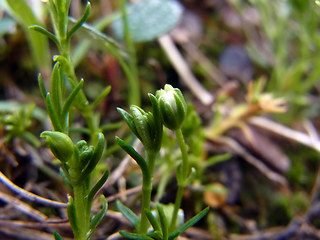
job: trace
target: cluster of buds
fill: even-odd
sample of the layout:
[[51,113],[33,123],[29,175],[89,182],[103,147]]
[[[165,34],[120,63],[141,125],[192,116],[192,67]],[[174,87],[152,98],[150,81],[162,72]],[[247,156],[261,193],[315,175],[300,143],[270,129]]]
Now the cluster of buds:
[[152,105],[152,112],[146,112],[138,106],[130,106],[131,114],[120,108],[118,110],[127,123],[131,130],[142,143],[146,149],[156,152],[160,151],[163,128],[163,125],[172,130],[176,130],[180,128],[186,116],[187,109],[187,105],[181,92],[178,88],[174,88],[170,85],[166,83],[165,88],[157,91],[156,96],[149,94]]
[[98,141],[95,146],[87,145],[86,141],[82,140],[75,144],[74,144],[69,136],[63,133],[56,131],[44,131],[41,135],[41,137],[45,138],[45,143],[55,157],[63,163],[67,163],[68,169],[67,170],[74,168],[79,168],[82,170],[75,175],[70,171],[64,172],[65,176],[74,183],[77,184],[81,181],[85,180],[93,170],[101,158],[105,145],[105,140],[103,134],[101,133],[98,134]]

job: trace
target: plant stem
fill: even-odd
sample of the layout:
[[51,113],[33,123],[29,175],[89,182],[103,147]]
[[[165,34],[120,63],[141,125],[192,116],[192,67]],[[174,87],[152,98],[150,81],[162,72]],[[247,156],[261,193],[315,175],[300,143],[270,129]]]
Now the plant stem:
[[189,170],[188,156],[187,147],[187,146],[184,140],[184,139],[181,128],[175,131],[175,132],[178,142],[181,151],[182,157],[182,171],[184,181],[188,176]]
[[181,152],[182,158],[181,168],[181,172],[177,172],[177,177],[178,179],[178,174],[182,174],[182,176],[180,176],[181,181],[178,181],[178,191],[176,197],[173,214],[172,217],[169,231],[170,233],[174,231],[176,226],[176,222],[178,214],[178,212],[180,208],[182,200],[184,188],[185,188],[185,183],[188,176],[189,168],[188,158],[187,147],[185,143],[181,128],[175,131],[175,132]]
[[76,240],[86,240],[87,238],[86,236],[89,231],[90,213],[87,212],[87,203],[88,205],[86,198],[88,190],[87,189],[86,184],[81,184],[73,186],[74,196],[74,201],[76,212],[76,220],[78,228],[79,229],[78,236],[75,236]]
[[156,153],[155,153],[151,151],[146,151],[148,170],[149,174],[150,175],[146,176],[143,175],[142,196],[141,218],[139,233],[143,234],[147,233],[148,227],[149,226],[147,216],[146,217],[145,209],[150,210],[151,195],[152,191],[153,174],[155,165],[155,161]]

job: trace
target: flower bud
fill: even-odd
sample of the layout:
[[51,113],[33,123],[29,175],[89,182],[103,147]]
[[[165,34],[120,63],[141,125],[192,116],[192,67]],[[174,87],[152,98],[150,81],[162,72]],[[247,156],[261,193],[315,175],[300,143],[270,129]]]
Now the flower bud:
[[156,95],[158,99],[158,103],[160,110],[161,115],[164,125],[168,128],[172,130],[176,130],[180,128],[186,116],[187,109],[187,105],[181,92],[178,88],[173,88],[170,84],[166,84],[163,91],[163,89],[157,91]]
[[40,137],[46,138],[45,139],[45,143],[49,149],[50,149],[54,156],[62,162],[67,162],[72,156],[74,152],[74,146],[72,141],[69,137],[69,136],[63,133],[54,131],[45,131],[41,133]]
[[132,131],[140,140],[144,146],[147,150],[151,150],[156,152],[160,150],[162,137],[163,128],[161,120],[159,117],[159,112],[156,99],[151,93],[149,96],[152,102],[153,108],[153,112],[146,112],[138,106],[131,106],[130,108],[132,115],[122,109],[118,108],[118,110],[125,120]]

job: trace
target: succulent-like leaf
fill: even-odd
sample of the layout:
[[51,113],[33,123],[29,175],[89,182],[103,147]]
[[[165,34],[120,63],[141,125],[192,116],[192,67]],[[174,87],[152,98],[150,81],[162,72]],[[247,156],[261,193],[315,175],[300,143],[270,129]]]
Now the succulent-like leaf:
[[135,228],[136,229],[138,229],[140,220],[139,219],[135,213],[133,212],[127,207],[118,200],[117,199],[116,204],[118,209],[122,214]]

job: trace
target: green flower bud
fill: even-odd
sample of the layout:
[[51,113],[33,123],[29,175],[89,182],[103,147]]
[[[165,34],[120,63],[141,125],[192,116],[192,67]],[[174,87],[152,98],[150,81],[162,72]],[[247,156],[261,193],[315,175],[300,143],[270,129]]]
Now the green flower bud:
[[63,133],[54,131],[45,131],[41,133],[40,137],[46,138],[45,139],[45,143],[51,151],[55,157],[61,161],[62,162],[66,162],[71,159],[72,156],[74,152],[74,146],[72,141],[69,137],[69,136]]
[[118,110],[125,120],[132,131],[140,140],[143,144],[147,150],[151,150],[157,152],[160,150],[161,145],[162,135],[163,129],[161,120],[159,116],[159,110],[156,99],[151,93],[149,96],[152,103],[153,108],[153,112],[146,112],[138,106],[131,106],[130,108],[132,115],[122,109],[118,108]]
[[157,91],[156,95],[158,99],[158,103],[160,110],[161,115],[164,125],[168,128],[172,130],[176,130],[180,128],[186,116],[187,109],[187,105],[181,92],[178,88],[173,88],[170,84],[166,84],[163,91],[163,89]]

